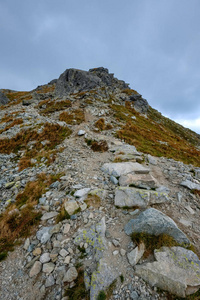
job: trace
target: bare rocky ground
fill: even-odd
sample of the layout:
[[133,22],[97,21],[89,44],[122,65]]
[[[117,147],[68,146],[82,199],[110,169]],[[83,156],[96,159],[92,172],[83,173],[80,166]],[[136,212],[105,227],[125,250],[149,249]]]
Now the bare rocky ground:
[[[85,108],[85,121],[79,125],[71,125],[72,133],[70,137],[64,140],[60,146],[63,150],[57,153],[55,161],[49,166],[44,163],[18,172],[17,165],[10,155],[0,154],[1,164],[0,194],[2,212],[9,202],[14,200],[19,191],[22,191],[26,183],[35,178],[39,172],[64,174],[40,199],[36,208],[41,209],[43,216],[39,227],[35,229],[35,234],[23,241],[22,245],[9,254],[7,258],[0,263],[0,299],[7,300],[71,299],[65,295],[65,287],[73,287],[77,276],[78,265],[82,264],[85,271],[85,279],[86,285],[90,291],[90,299],[97,299],[98,291],[105,290],[116,279],[115,285],[110,295],[110,299],[171,299],[167,293],[158,289],[155,283],[154,287],[136,273],[135,265],[141,265],[146,262],[151,263],[154,259],[152,254],[147,260],[141,257],[134,265],[129,258],[129,253],[136,249],[136,245],[125,232],[124,227],[131,219],[135,218],[148,208],[152,207],[160,211],[174,220],[178,227],[188,238],[195,247],[198,255],[200,255],[200,222],[199,215],[200,211],[199,196],[192,193],[190,188],[181,184],[186,181],[200,186],[198,169],[164,157],[156,158],[137,152],[135,148],[129,149],[128,154],[132,155],[131,159],[126,159],[129,163],[137,161],[139,165],[149,169],[149,173],[162,189],[162,193],[166,194],[167,200],[150,202],[145,205],[132,205],[119,208],[115,207],[116,191],[119,187],[119,174],[102,172],[102,166],[107,163],[112,163],[116,157],[123,156],[127,145],[114,137],[115,130],[111,129],[103,132],[94,131],[94,123],[98,118],[106,116],[108,121],[112,121],[106,111],[106,105],[100,105],[95,107]],[[7,113],[18,111],[26,126],[31,126],[36,122],[58,122],[58,111],[47,116],[42,116],[34,103],[29,106],[16,105],[0,111],[1,118]],[[73,206],[75,201],[80,208],[78,212],[70,213],[71,217],[56,224],[56,216],[63,205],[68,208],[69,200]],[[102,152],[93,152],[86,142],[84,138],[107,141],[108,145],[108,151]],[[11,137],[23,128],[18,125],[3,133],[2,137]],[[89,196],[93,195],[99,196],[100,202],[87,206],[84,202]],[[81,106],[81,101],[75,101],[72,108],[77,108]],[[82,135],[78,135],[81,130],[85,131]],[[17,187],[16,182],[21,182]],[[138,206],[136,211],[134,206]],[[196,287],[200,286],[199,282]]]

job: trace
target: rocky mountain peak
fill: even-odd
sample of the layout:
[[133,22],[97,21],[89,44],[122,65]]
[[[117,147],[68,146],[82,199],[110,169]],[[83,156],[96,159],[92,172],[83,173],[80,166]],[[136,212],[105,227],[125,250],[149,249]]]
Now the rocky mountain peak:
[[93,89],[96,89],[104,87],[108,87],[113,90],[117,88],[120,89],[124,89],[129,88],[128,85],[124,81],[116,79],[113,74],[109,73],[108,69],[107,68],[99,67],[100,68],[95,68],[88,70],[90,71],[85,71],[77,69],[73,69],[73,68],[65,70],[60,76],[56,84],[56,89],[55,91],[57,96],[63,96],[70,93],[74,93],[82,91],[89,91]]

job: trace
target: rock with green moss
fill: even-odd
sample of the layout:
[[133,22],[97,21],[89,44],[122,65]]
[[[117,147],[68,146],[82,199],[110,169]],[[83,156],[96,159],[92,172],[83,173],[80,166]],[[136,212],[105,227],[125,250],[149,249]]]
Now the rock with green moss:
[[200,261],[196,254],[191,251],[181,247],[174,247],[170,248],[166,247],[162,247],[161,249],[153,251],[156,261],[151,263],[147,263],[135,266],[136,274],[138,275],[153,286],[155,286],[167,291],[179,297],[185,297],[198,291],[200,284]]
[[179,229],[174,221],[169,217],[163,213],[153,208],[149,208],[144,211],[138,216],[134,219],[132,219],[126,224],[124,229],[126,234],[130,235],[133,233],[144,233],[152,235],[158,236],[162,234],[166,234],[174,238],[174,239],[177,243],[186,245],[190,245],[190,241],[189,240],[183,232]]

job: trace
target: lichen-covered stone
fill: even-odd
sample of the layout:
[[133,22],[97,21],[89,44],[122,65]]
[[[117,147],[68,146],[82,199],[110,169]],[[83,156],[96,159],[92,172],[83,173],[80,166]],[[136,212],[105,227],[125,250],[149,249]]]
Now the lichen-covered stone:
[[183,297],[184,298],[188,295],[195,293],[199,289],[200,285],[200,261],[196,254],[189,250],[185,249],[181,247],[173,247],[171,248],[163,247],[160,249],[154,251],[154,255],[156,260],[155,262],[142,264],[135,267],[136,273],[138,275],[153,286],[155,286],[167,291],[179,297]]
[[189,240],[183,232],[179,229],[174,221],[163,213],[153,208],[149,208],[144,211],[138,216],[134,219],[132,219],[126,224],[124,229],[126,234],[130,235],[133,233],[139,233],[141,232],[157,236],[161,234],[166,234],[174,238],[178,243],[183,244],[190,244]]

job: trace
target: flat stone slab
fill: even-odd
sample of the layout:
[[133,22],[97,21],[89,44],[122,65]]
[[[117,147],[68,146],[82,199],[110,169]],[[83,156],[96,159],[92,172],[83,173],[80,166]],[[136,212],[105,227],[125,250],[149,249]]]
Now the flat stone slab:
[[189,245],[190,243],[189,239],[186,236],[177,226],[175,222],[172,219],[161,212],[153,208],[149,208],[144,211],[138,216],[134,219],[131,219],[125,226],[124,230],[127,235],[131,235],[133,233],[139,233],[141,232],[157,236],[161,234],[166,234],[174,238],[178,243],[183,244]]
[[162,192],[152,191],[142,189],[138,189],[129,187],[117,187],[115,191],[115,198],[114,200],[115,206],[122,207],[136,207],[145,208],[149,205],[163,203],[170,201],[167,194]]
[[79,206],[75,200],[71,200],[69,201],[65,201],[64,204],[65,209],[69,215],[73,215],[73,214],[79,207]]
[[200,190],[200,184],[195,183],[189,180],[184,180],[186,181],[181,182],[181,185],[188,188],[188,189],[195,190]]
[[58,215],[58,212],[47,212],[42,216],[41,220],[47,220],[53,218]]
[[128,173],[130,174],[120,176],[119,181],[119,185],[122,186],[132,186],[130,185],[137,187],[147,189],[154,189],[158,187],[159,185],[156,179],[150,174],[134,174]]
[[120,177],[121,175],[125,175],[129,173],[138,174],[148,174],[150,170],[142,165],[136,162],[124,162],[122,163],[105,163],[101,168],[103,172],[107,173],[116,177]]
[[140,265],[135,266],[136,274],[141,277],[151,285],[158,287],[171,293],[179,297],[185,297],[198,291],[200,284],[200,261],[196,254],[191,251],[181,247],[162,247],[161,249],[153,251],[156,261],[152,263],[147,263]]

